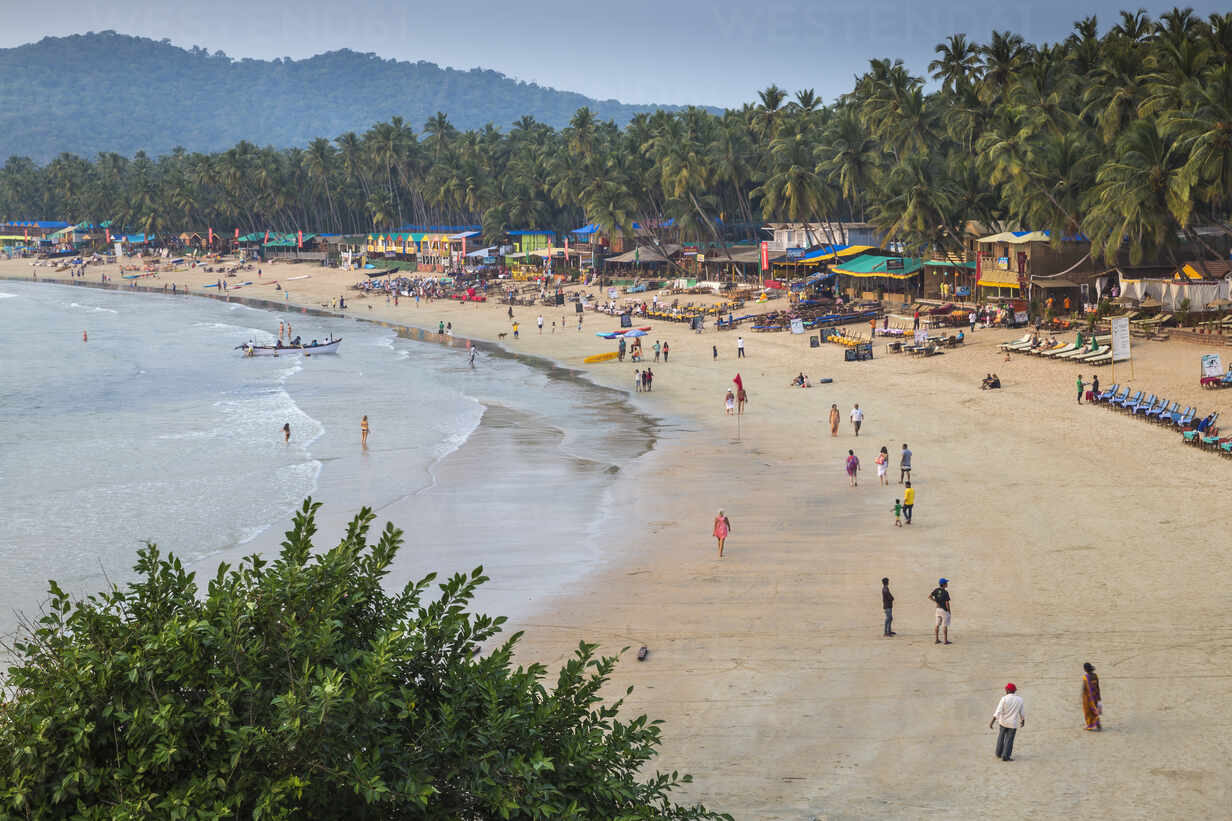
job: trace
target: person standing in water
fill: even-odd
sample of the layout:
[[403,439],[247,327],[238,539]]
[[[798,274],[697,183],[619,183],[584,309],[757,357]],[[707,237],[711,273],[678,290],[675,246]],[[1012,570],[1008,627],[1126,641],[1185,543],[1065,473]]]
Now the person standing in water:
[[291,432],[289,423],[285,423],[282,430],[284,434],[284,443],[289,443]]
[[730,522],[722,509],[719,509],[714,521],[714,525],[713,534],[717,540],[718,548],[718,557],[723,559],[724,553],[725,541],[731,530]]
[[364,415],[361,422],[361,445],[366,448],[367,439],[370,431],[368,416]]

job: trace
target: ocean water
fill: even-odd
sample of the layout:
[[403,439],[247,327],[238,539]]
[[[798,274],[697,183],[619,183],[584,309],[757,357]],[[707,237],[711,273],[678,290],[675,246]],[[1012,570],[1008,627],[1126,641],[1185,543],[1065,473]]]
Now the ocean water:
[[[653,447],[655,423],[634,411],[621,393],[585,383],[569,372],[488,349],[471,369],[465,350],[407,339],[386,327],[350,319],[265,310],[233,302],[49,284],[0,282],[0,322],[6,349],[0,364],[0,631],[9,632],[20,613],[35,616],[52,578],[79,596],[128,579],[140,544],[152,540],[204,574],[252,552],[275,552],[292,513],[306,495],[324,503],[318,546],[328,546],[362,504],[406,531],[406,544],[391,579],[399,583],[430,571],[453,572],[483,564],[492,580],[479,602],[492,612],[512,613],[580,578],[604,558],[598,546],[614,512],[607,503],[616,482],[627,481],[627,469]],[[249,339],[272,341],[284,319],[304,338],[344,337],[337,356],[245,358],[234,347]],[[368,448],[360,448],[360,418],[367,413],[371,428]],[[429,308],[412,317],[432,326]],[[282,424],[291,425],[291,443],[283,443]]]

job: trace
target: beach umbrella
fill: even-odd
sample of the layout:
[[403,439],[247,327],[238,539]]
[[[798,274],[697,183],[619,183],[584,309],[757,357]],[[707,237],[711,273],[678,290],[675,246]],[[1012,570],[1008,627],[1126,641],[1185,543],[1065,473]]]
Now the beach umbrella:
[[1146,296],[1139,304],[1139,307],[1144,308],[1161,308],[1162,304],[1160,301],[1150,296]]
[[1210,308],[1219,309],[1228,308],[1226,307],[1232,306],[1232,301],[1222,298],[1218,298],[1207,303],[1206,307]]
[[1114,300],[1116,302],[1122,305],[1129,306],[1137,306],[1139,302],[1136,298],[1126,296],[1121,296]]
[[643,331],[639,329],[632,329],[624,333],[624,337],[639,337],[647,335],[647,332]]

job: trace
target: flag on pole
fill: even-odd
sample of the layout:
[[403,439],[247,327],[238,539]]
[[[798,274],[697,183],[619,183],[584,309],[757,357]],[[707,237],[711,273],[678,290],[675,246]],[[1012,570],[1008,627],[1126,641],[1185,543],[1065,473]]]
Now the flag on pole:
[[234,231],[234,236],[237,241],[238,241],[240,235],[239,234],[239,229],[237,226]]
[[768,241],[762,241],[760,244],[760,263],[762,272],[765,272],[769,270],[769,262]]
[[109,228],[105,230],[106,243],[109,244],[111,243],[111,234]]
[[743,390],[743,385],[741,377],[738,372],[733,381],[736,385],[738,390]]
[[213,232],[211,226],[208,230],[208,244],[212,246],[213,240]]
[[301,229],[297,233],[297,248],[302,248],[303,244],[303,233]]
[[264,240],[264,244],[268,245],[269,243],[270,237],[270,233],[268,229],[267,229],[265,233]]

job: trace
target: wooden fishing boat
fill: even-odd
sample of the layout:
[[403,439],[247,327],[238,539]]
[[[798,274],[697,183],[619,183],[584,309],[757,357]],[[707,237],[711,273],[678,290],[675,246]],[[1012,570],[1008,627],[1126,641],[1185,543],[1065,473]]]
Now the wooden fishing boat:
[[272,346],[268,345],[255,345],[248,343],[237,346],[236,350],[241,350],[244,356],[254,356],[307,355],[328,353],[329,354],[337,353],[342,337],[313,344]]

